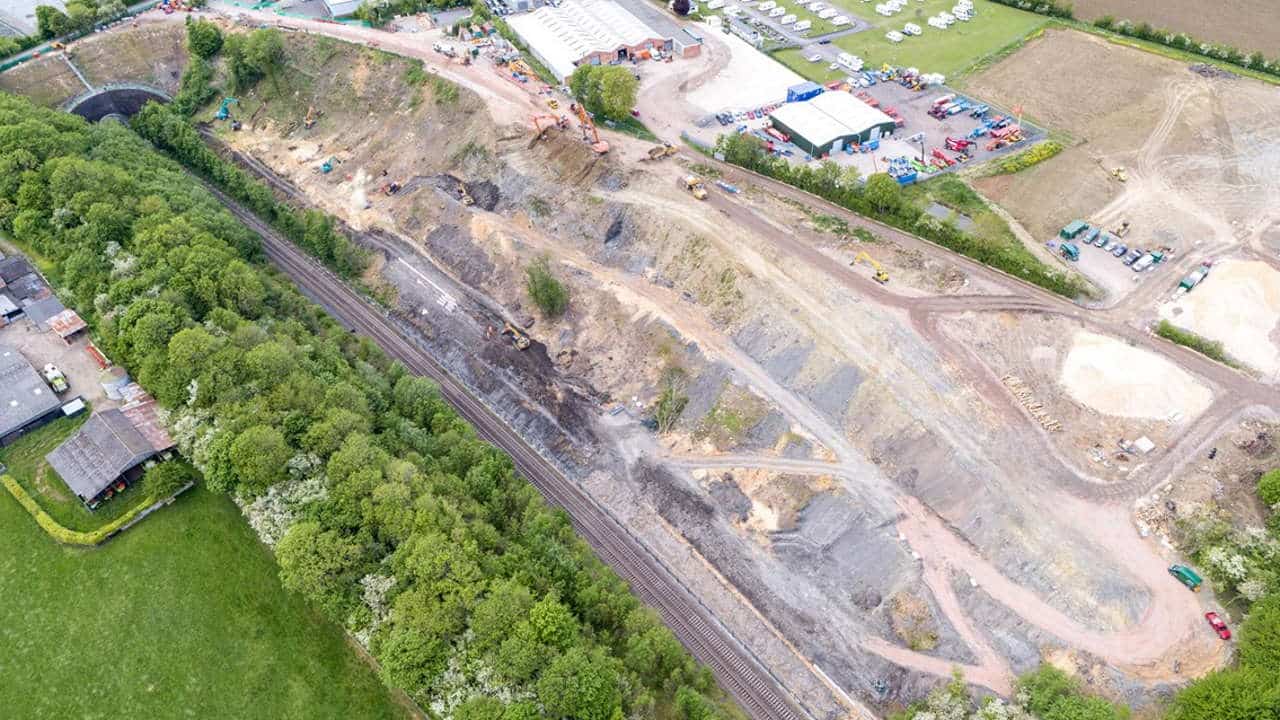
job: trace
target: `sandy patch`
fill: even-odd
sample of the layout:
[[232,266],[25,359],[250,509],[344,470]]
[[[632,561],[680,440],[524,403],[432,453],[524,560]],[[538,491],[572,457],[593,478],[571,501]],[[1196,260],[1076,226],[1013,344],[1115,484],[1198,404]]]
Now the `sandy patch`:
[[1072,346],[1062,366],[1060,382],[1072,398],[1101,413],[1118,417],[1187,420],[1199,414],[1211,403],[1212,397],[1210,390],[1171,362],[1151,352],[1132,347],[1117,339],[1081,330],[1074,336]]
[[1208,338],[1222,342],[1228,354],[1265,373],[1273,380],[1280,369],[1280,350],[1270,336],[1280,322],[1280,273],[1264,262],[1226,260],[1216,264],[1209,276],[1193,291],[1160,307],[1160,315],[1174,324]]
[[788,87],[804,82],[804,78],[767,56],[736,36],[723,34],[718,31],[704,30],[704,32],[716,32],[719,41],[728,47],[733,58],[724,69],[700,87],[686,95],[689,102],[708,114],[728,110],[742,110],[756,108],[769,103],[784,101]]

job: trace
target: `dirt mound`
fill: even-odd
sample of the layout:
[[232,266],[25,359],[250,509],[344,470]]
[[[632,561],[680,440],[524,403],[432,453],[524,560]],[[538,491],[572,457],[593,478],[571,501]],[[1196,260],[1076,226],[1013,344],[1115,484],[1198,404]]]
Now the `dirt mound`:
[[1157,419],[1175,417],[1188,421],[1207,408],[1212,400],[1212,393],[1189,374],[1159,355],[1133,347],[1113,338],[1089,332],[1078,332],[1063,364],[1061,382],[1072,397],[1099,412],[1113,416]]

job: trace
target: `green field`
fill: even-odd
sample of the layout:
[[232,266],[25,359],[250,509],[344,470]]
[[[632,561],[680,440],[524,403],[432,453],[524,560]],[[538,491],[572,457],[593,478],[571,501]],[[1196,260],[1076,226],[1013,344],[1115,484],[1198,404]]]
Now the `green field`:
[[[1022,39],[1048,22],[1046,17],[982,0],[974,0],[975,18],[968,22],[957,22],[944,31],[927,25],[928,18],[955,6],[955,0],[928,0],[912,3],[891,18],[875,14],[874,7],[879,0],[864,3],[857,0],[833,0],[832,4],[871,24],[868,30],[834,39],[833,44],[865,60],[869,69],[877,69],[884,63],[918,68],[923,72],[941,72],[950,79]],[[810,80],[828,80],[844,74],[827,71],[825,63],[808,63],[796,52],[797,63],[785,63]],[[923,30],[923,35],[907,38],[899,44],[890,43],[884,36],[890,30],[900,30],[908,22],[919,24]]]
[[402,718],[408,715],[392,699],[373,671],[349,647],[342,632],[280,586],[275,561],[259,543],[230,500],[197,488],[119,537],[94,550],[75,550],[56,545],[8,493],[0,491],[0,647],[0,705],[6,718],[38,718]]

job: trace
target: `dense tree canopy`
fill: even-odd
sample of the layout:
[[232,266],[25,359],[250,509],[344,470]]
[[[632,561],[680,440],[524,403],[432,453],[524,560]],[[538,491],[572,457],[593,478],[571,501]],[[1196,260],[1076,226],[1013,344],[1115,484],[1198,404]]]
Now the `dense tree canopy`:
[[[89,321],[100,344],[167,407],[173,436],[210,486],[236,494],[249,508],[270,507],[281,529],[276,547],[282,581],[369,645],[388,681],[442,716],[509,720],[683,717],[675,706],[703,708],[698,719],[729,714],[706,671],[695,664],[668,631],[578,539],[564,514],[550,510],[535,490],[517,475],[509,458],[478,439],[428,380],[410,375],[368,342],[349,334],[262,266],[260,242],[185,174],[127,129],[36,108],[24,100],[0,93],[0,231],[51,261],[61,296]],[[271,194],[200,150],[181,115],[152,105],[136,121],[140,130],[210,175],[245,183],[236,192],[260,200],[278,223],[296,222],[300,244],[314,236],[334,253],[335,236],[325,216],[280,209]]]
[[187,35],[186,39],[187,47],[190,53],[197,57],[207,60],[217,54],[222,47],[223,41],[223,36],[217,25],[210,21],[202,20],[191,21],[189,18],[186,28]]
[[582,65],[577,68],[569,79],[569,86],[574,96],[593,114],[608,119],[618,121],[627,120],[635,105],[638,88],[638,80],[629,68],[615,65]]

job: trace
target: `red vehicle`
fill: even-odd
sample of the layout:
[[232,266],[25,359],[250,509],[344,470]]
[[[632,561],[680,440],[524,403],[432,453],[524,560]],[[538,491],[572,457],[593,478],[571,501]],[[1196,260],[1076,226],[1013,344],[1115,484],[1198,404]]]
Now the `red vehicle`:
[[789,136],[772,127],[764,129],[766,133],[783,143],[789,142]]
[[1219,616],[1216,612],[1205,612],[1205,618],[1217,633],[1220,638],[1224,640],[1230,640],[1232,636],[1230,630],[1226,624]]
[[954,151],[966,151],[975,144],[973,141],[954,137],[946,137],[944,141],[947,149]]

